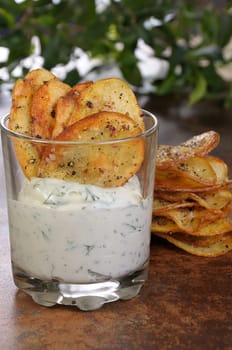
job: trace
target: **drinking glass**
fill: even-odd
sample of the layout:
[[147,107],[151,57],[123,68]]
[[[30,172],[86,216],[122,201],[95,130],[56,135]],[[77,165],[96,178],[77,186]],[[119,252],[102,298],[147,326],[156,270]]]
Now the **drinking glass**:
[[[6,183],[12,268],[12,272],[15,285],[33,298],[36,303],[46,306],[52,306],[58,304],[75,306],[82,310],[92,310],[100,308],[103,304],[121,299],[129,299],[137,295],[147,279],[149,262],[152,212],[154,184],[155,161],[158,133],[158,120],[151,112],[143,110],[145,131],[139,135],[119,140],[96,142],[70,142],[38,139],[15,133],[8,128],[9,115],[1,119],[2,145]],[[62,179],[53,178],[48,171],[48,177],[34,176],[36,167],[40,167],[39,161],[33,154],[42,154],[48,149],[58,151],[64,163],[68,154],[78,154],[79,160],[85,157],[88,152],[96,152],[111,147],[114,152],[113,158],[117,156],[117,150],[123,143],[129,145],[134,142],[142,142],[144,153],[142,165],[137,172],[123,185],[116,187],[104,187]],[[54,151],[50,161],[56,161]],[[138,154],[132,155],[136,162]],[[70,172],[73,164],[69,161]],[[24,151],[28,159],[23,158]],[[119,178],[125,174],[118,173]]]

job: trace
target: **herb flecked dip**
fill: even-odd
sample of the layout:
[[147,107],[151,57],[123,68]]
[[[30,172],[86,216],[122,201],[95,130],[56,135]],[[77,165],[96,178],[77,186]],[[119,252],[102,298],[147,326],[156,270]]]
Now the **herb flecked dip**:
[[144,265],[149,257],[152,198],[143,198],[138,179],[135,175],[124,186],[112,188],[103,188],[91,185],[86,185],[54,179],[48,179],[34,178],[24,184],[17,200],[11,200],[9,204],[10,229],[12,250],[12,264],[34,277],[49,280],[55,279],[61,281],[73,283],[85,283],[101,281],[107,278],[118,278],[136,270]]

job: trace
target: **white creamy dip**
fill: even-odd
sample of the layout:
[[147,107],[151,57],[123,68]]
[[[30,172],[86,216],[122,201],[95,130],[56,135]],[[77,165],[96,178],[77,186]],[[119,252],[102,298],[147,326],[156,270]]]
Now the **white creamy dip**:
[[86,185],[54,179],[48,179],[34,178],[30,181],[25,182],[19,194],[18,200],[9,200],[9,213],[12,259],[13,265],[34,277],[49,280],[54,279],[68,283],[86,283],[104,280],[110,278],[118,278],[133,272],[142,267],[149,257],[152,198],[146,199],[142,197],[139,180],[134,175],[124,186],[115,188],[102,188],[91,185]]

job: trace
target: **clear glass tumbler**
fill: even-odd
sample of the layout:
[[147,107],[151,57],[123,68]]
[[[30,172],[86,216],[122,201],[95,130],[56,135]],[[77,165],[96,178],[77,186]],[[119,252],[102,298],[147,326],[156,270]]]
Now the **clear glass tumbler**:
[[[121,299],[129,299],[137,295],[147,278],[150,249],[150,228],[152,215],[155,163],[158,133],[158,121],[152,113],[143,110],[145,130],[142,134],[125,139],[89,143],[45,140],[23,136],[8,129],[8,115],[1,120],[2,142],[6,181],[12,268],[14,281],[17,287],[31,296],[36,303],[46,306],[58,304],[75,306],[82,310],[92,310],[100,308],[103,304]],[[39,155],[50,150],[47,161],[55,162],[59,160],[59,167],[57,171],[61,171],[64,164],[70,168],[70,173],[75,175],[76,171],[73,162],[68,157],[78,155],[80,166],[90,152],[94,152],[95,156],[89,159],[95,164],[88,164],[88,170],[82,170],[83,174],[95,165],[110,146],[114,158],[117,159],[117,150],[123,145],[142,141],[144,154],[142,166],[124,185],[116,187],[104,187],[91,184],[54,178],[47,168],[42,178],[37,168],[41,167]],[[132,154],[136,162],[138,154]],[[118,178],[125,176],[119,172]],[[105,171],[99,168],[99,172]]]

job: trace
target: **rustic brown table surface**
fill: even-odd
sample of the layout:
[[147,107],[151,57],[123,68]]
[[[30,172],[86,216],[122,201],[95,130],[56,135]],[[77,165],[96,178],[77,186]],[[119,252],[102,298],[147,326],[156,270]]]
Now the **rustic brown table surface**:
[[[143,288],[139,296],[129,301],[123,301],[107,304],[99,310],[91,312],[83,312],[73,307],[66,307],[58,306],[51,308],[45,308],[34,303],[29,296],[17,290],[13,283],[11,275],[7,220],[3,177],[1,166],[0,191],[0,313],[0,350],[73,349],[129,350],[138,349],[170,349],[219,350],[232,349],[232,252],[218,258],[203,258],[190,255],[180,250],[158,238],[152,237],[149,279]],[[144,107],[156,113],[160,120],[160,143],[174,144],[184,140],[198,133],[211,129],[218,130],[221,134],[221,142],[214,154],[223,158],[228,164],[230,168],[230,177],[232,170],[232,113],[223,113],[214,107],[210,111],[208,106],[203,106],[202,111],[190,111],[183,106],[165,108],[173,102],[166,99],[147,103],[145,98],[140,101]]]

